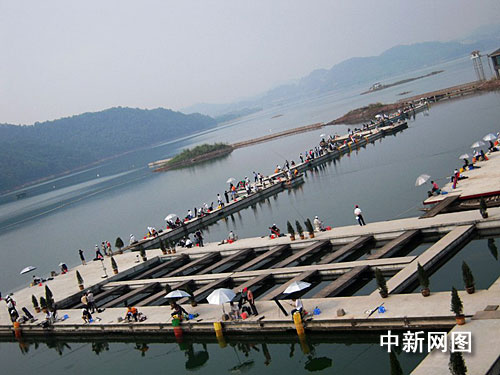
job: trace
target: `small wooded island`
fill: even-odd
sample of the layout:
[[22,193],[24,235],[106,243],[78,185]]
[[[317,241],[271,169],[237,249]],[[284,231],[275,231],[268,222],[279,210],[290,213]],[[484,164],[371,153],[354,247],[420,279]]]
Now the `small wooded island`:
[[227,155],[233,151],[233,147],[225,143],[217,143],[213,144],[205,144],[199,145],[191,149],[184,149],[181,153],[159,165],[159,167],[153,170],[155,172],[160,172],[190,166],[195,164],[213,159]]

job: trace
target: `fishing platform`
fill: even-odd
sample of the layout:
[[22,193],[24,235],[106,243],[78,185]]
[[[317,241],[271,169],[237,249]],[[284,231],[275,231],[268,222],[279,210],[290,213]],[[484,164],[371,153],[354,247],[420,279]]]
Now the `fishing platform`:
[[[400,114],[390,120],[398,121],[393,123],[386,120],[384,125],[380,126],[376,124],[372,125],[367,129],[356,133],[356,137],[351,139],[348,135],[340,137],[334,140],[342,144],[332,149],[325,149],[321,155],[290,167],[300,174],[290,180],[286,178],[286,173],[282,171],[272,174],[265,178],[262,184],[258,184],[257,190],[249,194],[244,190],[239,190],[236,197],[220,208],[216,208],[203,216],[184,221],[176,228],[159,231],[157,236],[146,237],[124,248],[126,250],[152,249],[160,246],[160,242],[170,241],[175,242],[190,234],[254,204],[281,192],[286,189],[292,189],[304,182],[303,173],[310,169],[346,154],[364,147],[387,135],[392,135],[407,128],[408,123],[399,119],[404,115]],[[417,112],[427,108],[426,103],[411,110]]]
[[[44,283],[51,289],[58,307],[58,317],[68,316],[45,329],[38,324],[45,319],[43,313],[33,314],[38,321],[22,324],[19,328],[25,336],[84,336],[126,334],[174,335],[165,288],[189,290],[198,306],[190,307],[188,299],[180,301],[189,313],[198,317],[180,324],[184,334],[213,334],[214,323],[220,323],[225,335],[290,332],[294,330],[293,320],[278,307],[275,300],[279,300],[287,312],[291,310],[282,291],[294,281],[306,281],[311,284],[302,297],[305,310],[312,311],[317,307],[322,312],[305,323],[306,332],[369,330],[455,329],[455,317],[450,311],[450,292],[436,292],[427,297],[411,292],[415,287],[418,262],[431,274],[475,237],[494,237],[500,235],[500,207],[488,208],[489,218],[483,219],[478,210],[446,213],[423,219],[410,218],[334,228],[328,231],[314,233],[314,238],[291,241],[290,236],[240,239],[230,244],[211,243],[202,248],[178,249],[176,253],[164,255],[159,248],[146,251],[147,260],[138,260],[134,251],[114,255],[119,272],[104,278],[101,261],[95,261],[77,267]],[[500,277],[491,286],[471,294],[460,291],[467,323],[464,327],[475,332],[476,344],[489,336],[500,314],[485,311],[490,305],[500,305]],[[246,286],[253,291],[259,315],[243,320],[221,322],[222,307],[208,304],[205,299],[211,291],[222,286],[237,291]],[[93,316],[101,320],[86,325],[81,318],[81,295],[87,290],[93,290],[97,304],[103,311]],[[386,277],[390,297],[383,299],[374,285],[365,295],[353,295],[353,291],[370,284],[375,268],[380,269]],[[38,299],[44,295],[44,286],[33,286],[16,292],[13,296],[19,309],[26,307],[31,310],[32,294]],[[133,323],[122,322],[128,304],[134,305],[148,317],[145,321]],[[0,309],[0,335],[11,336],[14,330],[6,309]],[[430,354],[415,371],[417,375],[424,368],[443,360]],[[76,278],[77,269],[84,279],[85,291],[80,291]],[[423,253],[413,253],[414,249],[422,243],[430,244]],[[369,314],[383,304],[386,312]],[[467,365],[474,369],[475,358],[467,359]],[[111,271],[110,258],[106,257],[103,264]],[[500,159],[493,157],[487,163],[496,164]],[[496,364],[497,352],[488,359]]]

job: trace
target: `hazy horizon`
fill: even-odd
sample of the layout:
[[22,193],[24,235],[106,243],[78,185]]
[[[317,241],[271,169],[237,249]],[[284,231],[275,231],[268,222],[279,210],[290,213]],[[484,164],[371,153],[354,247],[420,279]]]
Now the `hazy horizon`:
[[0,26],[3,51],[3,68],[0,72],[0,123],[30,124],[118,106],[149,109],[161,107],[177,110],[198,103],[225,103],[262,93],[280,84],[301,78],[316,69],[327,69],[348,58],[378,55],[392,46],[429,41],[448,41],[462,37],[481,26],[498,23],[500,18],[500,2],[491,0],[468,2],[462,0],[426,1],[410,4],[387,0],[373,4],[365,0],[356,2],[323,0],[312,2],[285,1],[238,3],[228,1],[182,2],[152,0],[138,3],[127,0],[119,1],[71,3],[62,0],[41,2],[34,1],[14,2],[0,0]]

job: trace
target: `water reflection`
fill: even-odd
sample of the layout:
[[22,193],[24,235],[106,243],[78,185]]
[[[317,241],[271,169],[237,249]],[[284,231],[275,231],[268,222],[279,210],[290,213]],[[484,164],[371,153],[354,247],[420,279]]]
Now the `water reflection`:
[[92,350],[96,355],[100,355],[101,353],[105,351],[109,351],[109,345],[107,342],[103,342],[99,341],[101,342],[92,342],[92,347],[91,345]]
[[396,352],[392,352],[390,353],[389,354],[389,359],[391,372],[389,373],[392,375],[403,375],[403,371],[401,367],[401,365],[397,356],[395,353]]
[[[257,373],[261,375],[271,373],[306,373],[313,372],[364,373],[363,368],[368,362],[372,373],[390,373],[390,368],[396,368],[394,362],[400,361],[405,373],[413,368],[425,355],[413,354],[409,357],[404,353],[389,361],[380,361],[380,357],[384,355],[384,350],[378,346],[379,336],[373,333],[351,334],[332,333],[324,334],[311,334],[299,338],[295,332],[284,332],[279,335],[267,335],[251,336],[245,335],[227,336],[218,342],[215,335],[195,337],[184,336],[181,341],[176,341],[175,337],[135,336],[122,335],[106,337],[71,338],[63,340],[47,337],[34,339],[27,337],[22,338],[17,342],[12,339],[7,342],[0,342],[0,355],[4,352],[3,362],[23,364],[23,372],[34,373],[41,362],[52,375],[61,374],[71,366],[86,366],[90,361],[98,364],[103,373],[118,374],[124,371],[135,372],[147,370],[154,373],[161,372],[165,365],[164,357],[168,357],[169,371],[183,373],[187,371],[206,374],[223,373],[239,374],[244,373]],[[37,356],[38,361],[22,361],[29,352],[30,358]],[[8,350],[9,345],[16,351]],[[362,355],[364,361],[358,361]]]
[[193,370],[198,369],[204,366],[209,359],[209,355],[206,344],[202,344],[204,350],[198,351],[194,350],[193,344],[189,344],[187,349],[185,352],[185,356],[188,358],[185,364],[185,368],[189,370]]
[[307,361],[304,367],[307,370],[311,372],[317,371],[321,371],[332,366],[333,362],[330,358],[326,357],[322,357],[314,358],[311,356],[309,356]]
[[494,238],[489,238],[488,241],[488,248],[490,252],[495,259],[496,260],[498,260],[498,250]]
[[62,356],[66,348],[67,349],[72,350],[71,346],[67,343],[63,341],[61,341],[55,338],[51,338],[46,341],[46,345],[49,349],[53,349],[60,355],[58,356]]

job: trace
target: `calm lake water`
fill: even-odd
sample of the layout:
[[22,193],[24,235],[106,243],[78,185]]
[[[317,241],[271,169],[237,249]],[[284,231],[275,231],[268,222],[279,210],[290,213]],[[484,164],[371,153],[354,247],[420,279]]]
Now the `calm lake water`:
[[[271,337],[241,340],[228,338],[227,346],[221,348],[217,342],[196,343],[185,339],[183,343],[159,343],[153,339],[143,338],[130,339],[123,342],[90,341],[86,342],[56,342],[24,343],[23,350],[28,352],[22,354],[20,344],[0,344],[0,348],[4,358],[16,358],[15,373],[28,373],[57,374],[61,373],[82,374],[111,374],[138,373],[142,370],[153,374],[166,373],[184,374],[188,373],[207,374],[260,374],[264,373],[295,374],[313,372],[317,373],[366,374],[366,364],[370,363],[370,374],[390,374],[389,355],[380,348],[378,342],[378,335],[348,335],[340,336],[332,334],[327,338],[308,337],[306,344],[301,344],[296,337],[275,339]],[[397,356],[405,373],[412,370],[424,356],[423,354],[408,354],[403,352]]]
[[[441,74],[367,95],[359,95],[366,87],[362,86],[258,113],[194,136],[128,154],[88,170],[28,188],[28,198],[16,202],[13,194],[0,196],[0,231],[1,257],[0,290],[4,293],[27,284],[31,276],[19,276],[19,270],[28,265],[36,266],[38,274],[46,275],[62,261],[71,266],[78,263],[78,248],[87,249],[88,259],[95,244],[107,239],[113,243],[118,235],[126,241],[131,233],[141,237],[150,225],[161,227],[168,212],[184,215],[189,208],[216,201],[216,194],[224,192],[226,178],[252,176],[252,170],[270,174],[276,165],[292,159],[298,160],[298,154],[316,145],[320,134],[346,133],[347,126],[330,127],[236,150],[225,158],[191,168],[154,175],[147,167],[148,162],[172,156],[180,150],[200,143],[217,141],[234,142],[310,123],[331,120],[354,108],[378,101],[391,102],[401,98],[398,93],[412,91],[410,95],[474,80],[474,72],[469,59],[465,58],[403,76],[390,78],[387,83],[444,68]],[[220,241],[232,229],[241,237],[265,235],[272,222],[284,229],[287,220],[294,221],[317,215],[329,226],[354,225],[353,204],[360,204],[367,222],[415,216],[429,187],[414,187],[416,177],[425,172],[441,185],[445,183],[455,167],[460,165],[459,155],[470,151],[470,145],[488,133],[500,131],[500,94],[490,93],[432,106],[428,115],[420,114],[405,130],[306,174],[306,183],[296,190],[281,193],[210,227],[205,231],[206,241]],[[134,344],[112,343],[109,350],[96,357],[90,343],[73,343],[60,355],[42,343],[36,351],[33,344],[28,354],[22,355],[17,343],[0,343],[0,358],[18,373],[31,373],[42,367],[42,373],[85,372],[94,371],[114,373],[140,369],[157,370],[167,368],[184,372],[189,355],[176,344],[151,344],[144,358]],[[213,343],[206,346],[210,359],[200,373],[223,373],[248,360],[254,362],[248,373],[280,371],[301,373],[310,358],[295,344],[295,353],[289,357],[290,343],[267,345],[273,361],[266,366],[261,343],[247,355],[230,346],[222,349]],[[315,357],[330,357],[337,373],[360,374],[363,368],[377,366],[371,373],[387,373],[389,358],[375,341],[368,343],[353,343],[346,339],[340,343],[315,342]],[[405,371],[412,369],[421,358],[415,355],[403,356],[401,360]],[[439,284],[446,276],[436,271],[431,282]],[[202,344],[195,344],[195,351],[203,350]]]

